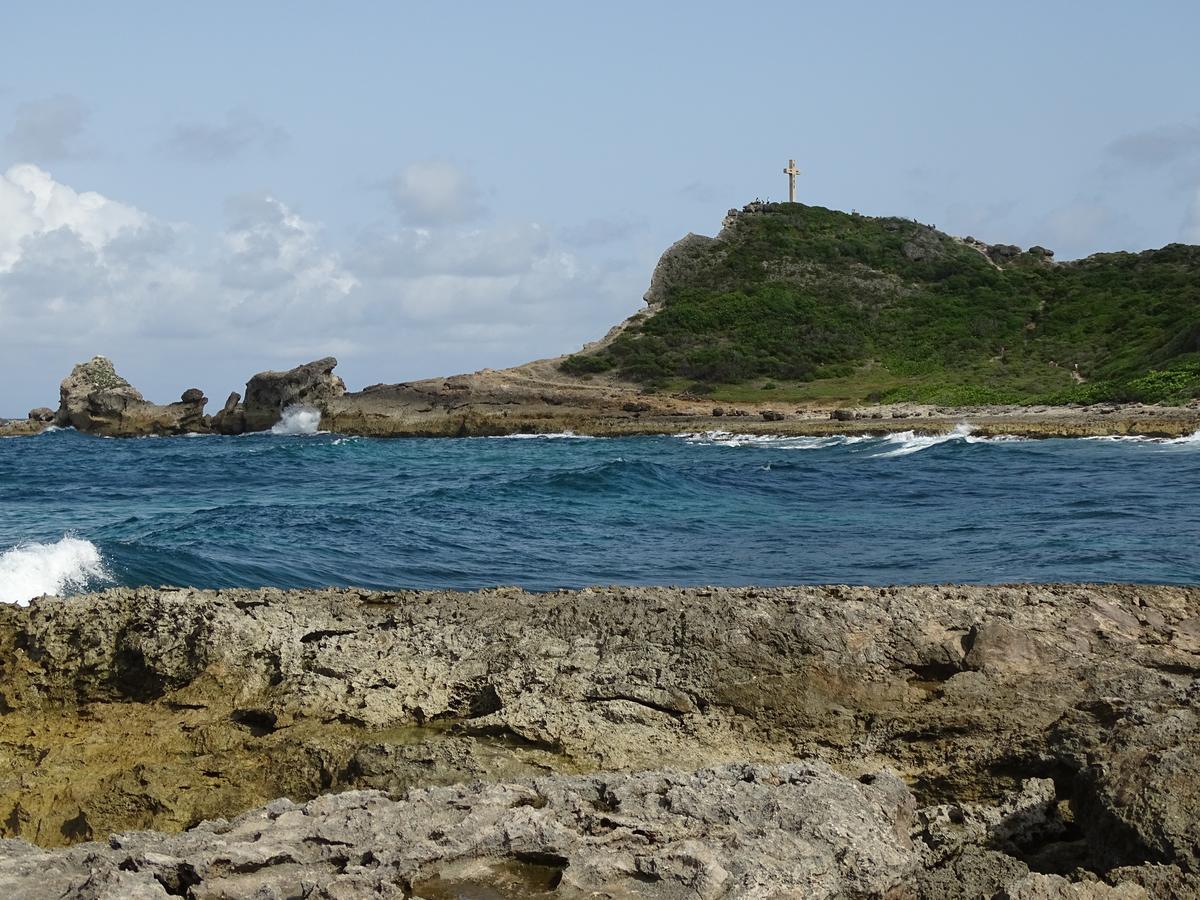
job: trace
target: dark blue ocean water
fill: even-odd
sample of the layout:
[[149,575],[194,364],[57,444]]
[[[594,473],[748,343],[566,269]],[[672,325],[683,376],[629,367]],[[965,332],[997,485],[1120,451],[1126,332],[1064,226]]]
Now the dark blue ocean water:
[[11,600],[45,590],[67,592],[104,583],[211,586],[408,586],[469,588],[507,583],[542,589],[603,583],[739,584],[1068,581],[1086,580],[1200,583],[1200,438],[1163,442],[1128,440],[982,441],[960,434],[946,440],[905,436],[882,439],[741,439],[723,436],[586,439],[582,438],[379,440],[322,435],[107,440],[67,432],[0,440],[0,597]]

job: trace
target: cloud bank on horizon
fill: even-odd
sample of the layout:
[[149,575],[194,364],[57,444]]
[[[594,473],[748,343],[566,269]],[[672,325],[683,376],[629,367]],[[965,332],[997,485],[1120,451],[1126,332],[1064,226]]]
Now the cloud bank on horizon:
[[149,343],[187,342],[219,347],[236,358],[259,361],[257,368],[288,366],[330,353],[366,357],[396,353],[398,334],[446,350],[530,344],[524,333],[535,326],[539,336],[557,331],[569,342],[583,304],[600,305],[610,317],[629,307],[628,282],[617,272],[579,258],[561,238],[535,223],[479,223],[478,191],[467,176],[448,162],[414,164],[403,171],[391,186],[406,223],[361,233],[349,253],[336,249],[321,227],[267,192],[228,198],[223,229],[210,234],[185,223],[171,223],[95,191],[77,191],[34,164],[16,165],[0,176],[0,335],[21,336],[22,343],[68,345],[81,360],[106,347],[117,362]]

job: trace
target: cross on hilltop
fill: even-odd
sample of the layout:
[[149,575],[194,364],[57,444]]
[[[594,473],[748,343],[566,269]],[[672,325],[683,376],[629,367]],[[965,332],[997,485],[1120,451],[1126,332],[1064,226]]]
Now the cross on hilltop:
[[796,198],[795,192],[796,184],[796,176],[802,173],[796,168],[795,159],[789,159],[788,163],[788,167],[782,171],[789,176],[789,203],[796,203]]

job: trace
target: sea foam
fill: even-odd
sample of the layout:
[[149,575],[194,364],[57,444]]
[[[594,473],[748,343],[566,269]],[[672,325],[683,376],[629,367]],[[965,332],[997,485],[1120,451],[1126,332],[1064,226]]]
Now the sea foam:
[[68,535],[54,543],[25,543],[0,553],[0,602],[27,605],[31,599],[44,595],[58,595],[83,590],[94,584],[111,579],[98,548],[89,541]]
[[899,457],[922,451],[938,445],[953,443],[978,444],[985,443],[1011,443],[1022,442],[1028,439],[1016,435],[976,436],[972,425],[962,423],[949,432],[937,434],[918,434],[913,431],[907,431],[891,434],[882,439],[885,444],[895,445],[894,448],[874,455],[878,457]]
[[569,430],[561,432],[547,433],[515,433],[503,435],[489,436],[489,439],[506,440],[561,440],[565,439],[582,440],[594,440],[594,436],[586,435],[581,435]]
[[1177,438],[1165,440],[1165,443],[1171,445],[1177,445],[1192,446],[1200,449],[1200,430],[1189,435],[1183,436]]
[[738,447],[758,447],[789,450],[817,450],[831,447],[851,445],[871,440],[871,436],[861,435],[798,436],[748,434],[716,430],[704,432],[678,434],[676,437],[690,444],[709,446]]
[[282,435],[307,435],[318,434],[321,415],[320,411],[312,407],[303,405],[292,405],[283,410],[281,420],[271,428],[271,434]]

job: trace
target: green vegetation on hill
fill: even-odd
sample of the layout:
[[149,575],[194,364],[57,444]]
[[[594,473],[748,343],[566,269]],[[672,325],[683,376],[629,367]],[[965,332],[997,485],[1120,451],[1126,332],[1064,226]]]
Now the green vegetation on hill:
[[1099,254],[1077,262],[1054,263],[1047,250],[971,244],[910,220],[873,218],[796,204],[755,204],[733,218],[717,240],[690,245],[685,257],[660,265],[656,314],[640,317],[606,347],[566,359],[563,369],[578,374],[612,371],[653,388],[684,387],[731,399],[776,396],[780,399],[913,400],[947,404],[1015,402],[1185,401],[1200,394],[1200,248],[1174,244],[1157,251]]

